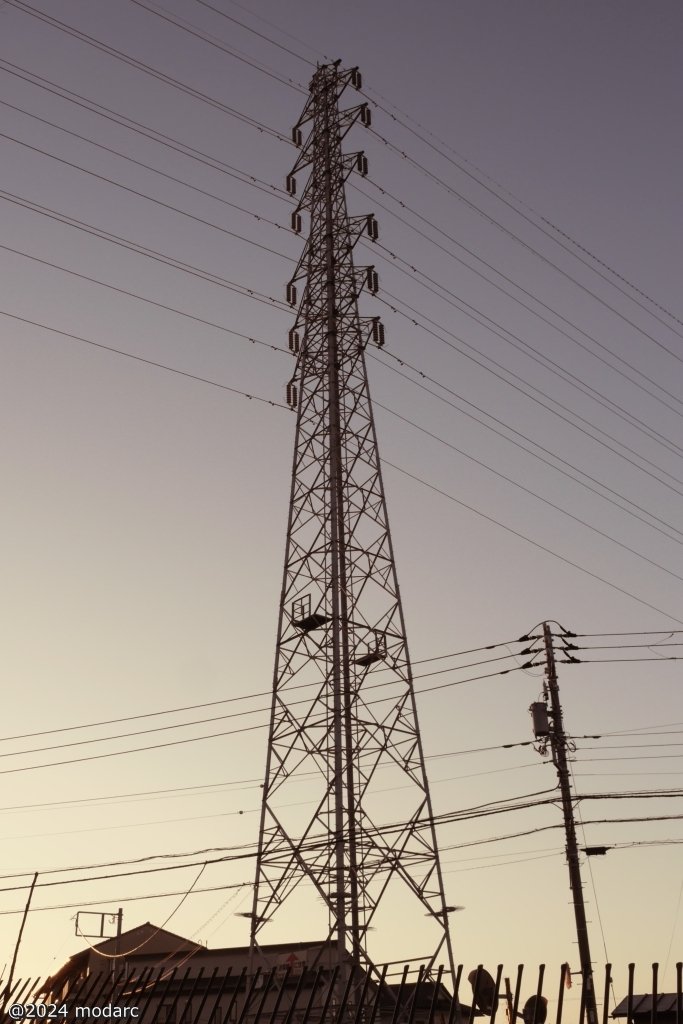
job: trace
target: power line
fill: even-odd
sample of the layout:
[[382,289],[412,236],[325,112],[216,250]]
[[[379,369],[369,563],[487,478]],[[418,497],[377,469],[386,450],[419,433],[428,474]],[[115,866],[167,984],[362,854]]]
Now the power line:
[[[683,492],[640,465],[632,459],[570,419],[558,409],[564,409],[570,416],[587,423],[610,440],[679,484],[683,487],[683,481],[669,473],[651,460],[641,455],[625,444],[606,432],[555,399],[551,399],[545,392],[528,383],[525,379],[491,357],[482,355],[476,347],[391,293],[384,289],[385,298],[376,295],[377,300],[414,325],[488,372],[550,413],[651,478],[677,495],[683,497]],[[491,364],[521,383],[516,384],[491,368],[487,363]],[[437,333],[431,328],[436,328],[460,344],[458,345]],[[460,345],[477,353],[485,362],[460,347]],[[529,391],[543,396],[550,404],[544,402]],[[428,327],[414,317],[420,317],[433,327]]]
[[[398,375],[416,387],[459,412],[532,457],[654,530],[676,543],[681,544],[683,540],[677,538],[631,510],[623,506],[594,487],[563,469],[563,465],[603,488],[606,491],[670,529],[683,537],[683,532],[600,481],[514,428],[509,424],[473,403],[469,400],[443,383],[431,377],[418,367],[391,353],[384,352],[382,359],[370,352],[370,357],[386,369]],[[447,398],[433,391],[395,367],[384,361],[384,357],[392,359],[400,365],[409,369],[466,405],[480,413],[559,462],[559,466],[521,444],[517,441]]]
[[301,94],[305,95],[306,91],[300,83],[295,83],[290,79],[284,78],[260,63],[229,47],[222,41],[202,31],[185,19],[176,18],[165,11],[151,7],[139,0],[130,0],[138,7],[188,33],[198,39],[271,78],[281,84],[289,87]]
[[589,523],[584,519],[563,508],[512,478],[490,466],[482,460],[470,454],[438,435],[421,426],[411,419],[381,403],[375,401],[373,405],[384,410],[415,429],[485,469],[491,473],[558,512],[606,539],[656,568],[683,582],[683,576],[666,567]]
[[205,104],[230,116],[251,127],[280,141],[287,142],[286,138],[275,129],[209,95],[202,92],[101,41],[51,16],[37,10],[21,0],[6,0],[12,7],[41,21],[111,57]]
[[[604,490],[642,512],[683,537],[683,532],[600,481],[514,428],[509,424],[473,403],[462,395],[441,382],[431,377],[418,367],[389,352],[383,352],[382,358],[370,352],[370,357],[380,365],[401,377],[416,387],[464,415],[539,461],[654,530],[676,543],[681,544],[682,540],[671,535],[664,530],[621,505],[605,494],[563,469],[563,465],[603,488]],[[480,413],[559,462],[560,466],[556,465],[504,433],[447,398],[433,391],[383,360],[390,358],[441,389],[461,402]]]
[[153,360],[127,352],[105,344],[73,334],[33,320],[0,310],[0,314],[10,319],[48,331],[70,339],[135,361],[201,383],[244,397],[251,400],[290,412],[288,407],[272,400],[243,391],[191,373],[174,368]]
[[[55,122],[42,117],[23,108],[0,99],[0,104],[43,124],[53,128],[71,137],[87,143],[96,148],[113,155],[166,179],[181,185],[199,194],[245,214],[258,221],[274,227],[279,230],[287,231],[282,225],[264,215],[258,214],[221,196],[196,186],[185,180],[128,155],[110,146],[97,142],[93,139],[65,127]],[[75,165],[81,170],[85,170],[79,165]]]
[[[251,342],[258,343],[255,339],[208,320],[196,316],[128,290],[68,268],[54,262],[6,245],[0,245],[3,250],[78,278],[98,285],[169,311],[242,338]],[[225,279],[209,280],[209,283],[217,284],[243,297],[277,309],[281,309],[281,303],[276,299]],[[186,270],[181,265],[174,269]],[[140,255],[149,255],[141,251]],[[173,265],[170,261],[169,266]]]
[[[552,268],[619,318],[656,345],[661,344],[658,340],[623,314],[609,303],[523,239],[436,175],[428,170],[416,160],[390,142],[374,129],[368,129],[386,146],[396,154],[418,169],[422,173],[436,183],[448,193],[463,203],[522,247]],[[677,403],[683,405],[683,401],[602,343],[596,342],[600,348],[607,352],[620,363],[637,373]]]
[[87,111],[175,152],[238,181],[271,197],[283,198],[282,189],[248,172],[240,169],[157,130],[132,119],[112,109],[97,103],[54,82],[4,59],[0,59],[0,70]]
[[[623,421],[634,427],[675,455],[683,455],[683,447],[676,444],[623,407],[612,401],[528,342],[434,279],[378,242],[364,242],[365,246],[387,254],[381,258],[413,281],[417,275],[419,285],[465,315],[538,365],[543,367]],[[647,388],[577,342],[583,348],[605,365],[658,402],[662,400]],[[574,343],[575,338],[541,317],[541,319]],[[675,414],[680,415],[679,411],[664,403]]]
[[123,184],[102,174],[92,171],[31,144],[22,141],[6,133],[0,132],[0,138],[4,139],[92,177],[100,181],[114,186],[136,197],[152,203],[162,208],[176,213],[206,227],[210,228],[235,239],[246,242],[261,250],[292,263],[292,259],[288,255],[206,219]]
[[[540,231],[625,296],[668,329],[681,336],[679,332],[650,309],[640,302],[571,248],[558,239],[556,235],[567,240],[581,253],[588,255],[593,262],[606,269],[636,293],[667,315],[671,319],[683,327],[683,321],[626,278],[582,244],[522,200],[454,150],[447,143],[415,121],[419,128],[436,138],[439,142],[471,167],[476,168],[477,175],[449,156],[373,98],[372,89],[368,97],[375,106],[382,110],[394,121],[399,124],[491,194]],[[498,187],[514,198],[516,202],[534,214],[543,223],[540,225],[516,206],[508,201],[496,191],[482,181],[480,175],[489,179]],[[654,342],[676,360],[683,361],[680,355],[658,341]],[[551,228],[555,235],[546,230],[542,225],[546,225]],[[385,104],[390,102],[384,98]],[[395,110],[399,108],[392,104]]]
[[478,509],[466,503],[445,491],[389,461],[384,458],[383,463],[420,484],[454,502],[460,506],[532,545],[575,569],[604,584],[610,588],[677,623],[683,624],[683,621],[651,603],[575,562],[527,536]]

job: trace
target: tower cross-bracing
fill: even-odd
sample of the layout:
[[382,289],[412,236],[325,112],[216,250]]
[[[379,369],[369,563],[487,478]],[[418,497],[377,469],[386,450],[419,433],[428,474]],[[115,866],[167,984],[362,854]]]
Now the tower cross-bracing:
[[412,934],[419,936],[419,955],[427,970],[440,963],[453,972],[453,955],[430,796],[428,787],[365,362],[367,344],[383,345],[384,333],[378,317],[360,317],[357,302],[363,289],[375,294],[379,284],[374,267],[355,267],[352,252],[361,236],[377,239],[377,226],[373,215],[349,216],[344,184],[351,173],[368,173],[364,153],[342,153],[342,141],[357,121],[369,126],[371,112],[365,103],[340,111],[339,100],[348,85],[361,88],[358,69],[342,70],[337,63],[320,66],[312,78],[309,97],[292,136],[301,152],[287,181],[289,194],[299,196],[298,180],[308,174],[291,221],[296,232],[308,221],[308,241],[287,290],[288,301],[298,312],[288,340],[298,362],[287,395],[297,414],[296,436],[253,906],[250,916],[252,949],[268,940],[268,924],[292,907],[291,930],[311,926],[316,913],[341,964],[351,960],[373,973],[379,960],[372,952],[391,928],[406,951]]

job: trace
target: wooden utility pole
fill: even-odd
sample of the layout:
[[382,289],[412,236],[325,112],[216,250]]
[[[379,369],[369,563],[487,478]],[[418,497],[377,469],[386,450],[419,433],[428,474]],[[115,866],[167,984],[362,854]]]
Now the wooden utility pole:
[[[566,836],[566,853],[576,924],[579,953],[584,990],[584,999],[588,1024],[597,1024],[598,1020],[592,967],[581,876],[574,813],[574,807],[567,753],[568,743],[564,729],[551,629],[549,623],[543,623],[543,631],[546,659],[546,684],[544,688],[545,703],[532,705],[535,733],[538,738],[549,743],[559,781]],[[543,708],[546,710],[545,726],[543,722]]]

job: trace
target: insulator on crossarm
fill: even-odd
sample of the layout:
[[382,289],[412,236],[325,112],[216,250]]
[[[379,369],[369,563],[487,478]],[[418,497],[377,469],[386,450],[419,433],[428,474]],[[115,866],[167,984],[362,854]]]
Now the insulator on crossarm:
[[300,332],[295,328],[291,328],[289,332],[289,348],[292,353],[298,354],[300,350]]
[[367,176],[368,172],[368,162],[366,157],[364,153],[358,153],[356,157],[356,168],[362,176]]
[[301,148],[302,144],[302,134],[301,130],[298,126],[294,126],[292,130],[292,141],[296,147]]
[[369,214],[366,219],[366,230],[367,234],[371,240],[376,241],[378,238],[378,224],[374,214]]
[[300,234],[302,229],[302,221],[301,214],[297,211],[293,211],[291,217],[291,225],[292,229],[295,233]]
[[385,333],[384,326],[379,317],[372,318],[371,335],[373,343],[379,348],[383,347],[385,343]]
[[294,307],[297,303],[297,289],[295,283],[291,281],[287,283],[286,294],[286,299],[290,306]]
[[377,294],[379,287],[378,275],[373,266],[366,267],[366,285],[370,293],[374,295]]
[[360,112],[360,123],[366,127],[371,127],[371,109],[367,103],[361,107]]
[[351,71],[350,81],[353,87],[359,90],[362,88],[362,76],[358,68],[354,66]]
[[296,180],[293,174],[288,174],[286,180],[286,189],[289,195],[294,196],[296,193]]
[[296,383],[291,381],[287,384],[286,395],[287,404],[293,409],[297,407],[298,401],[298,391]]

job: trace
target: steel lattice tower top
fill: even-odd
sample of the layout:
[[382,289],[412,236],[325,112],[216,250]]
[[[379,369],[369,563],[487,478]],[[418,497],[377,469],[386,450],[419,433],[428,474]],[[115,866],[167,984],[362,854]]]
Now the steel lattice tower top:
[[412,934],[420,935],[420,956],[428,969],[441,962],[452,974],[453,958],[445,900],[379,459],[364,354],[367,343],[384,344],[379,318],[360,318],[357,299],[364,287],[374,294],[379,284],[373,267],[354,267],[353,247],[362,234],[377,239],[375,217],[348,215],[344,182],[353,171],[368,173],[363,153],[342,154],[341,142],[356,121],[371,122],[367,103],[340,112],[339,100],[348,84],[361,88],[358,69],[342,70],[338,63],[320,66],[311,80],[309,97],[292,136],[301,153],[287,181],[289,194],[296,194],[296,173],[311,169],[291,222],[300,233],[303,212],[311,219],[308,240],[286,295],[298,312],[289,339],[298,367],[288,387],[289,403],[297,408],[296,438],[253,908],[251,915],[251,946],[257,948],[268,923],[303,882],[310,920],[323,903],[328,940],[335,945],[340,966],[349,958],[372,972],[375,966],[368,943],[375,930],[391,927],[408,943]]

